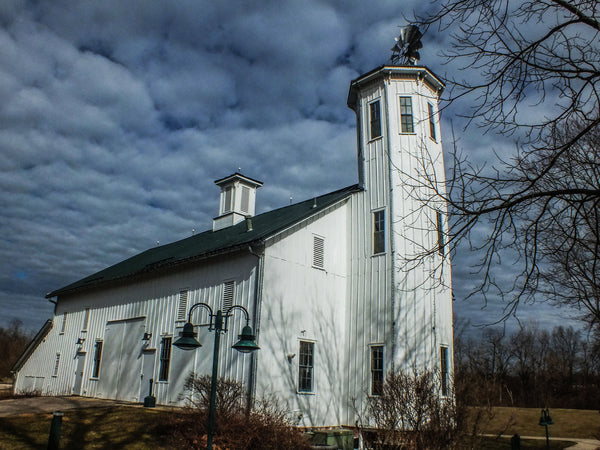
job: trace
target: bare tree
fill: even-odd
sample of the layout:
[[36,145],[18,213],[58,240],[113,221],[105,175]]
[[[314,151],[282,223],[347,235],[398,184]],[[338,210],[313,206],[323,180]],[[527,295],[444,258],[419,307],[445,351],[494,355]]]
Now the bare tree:
[[[467,126],[478,125],[488,132],[499,133],[515,143],[516,151],[512,158],[498,159],[491,167],[477,166],[455,151],[446,189],[439,188],[433,177],[426,177],[434,193],[447,201],[451,211],[451,229],[446,243],[452,249],[466,242],[482,253],[479,265],[481,279],[474,292],[507,296],[506,316],[515,313],[520,302],[542,295],[556,303],[580,308],[591,325],[600,324],[599,289],[600,269],[598,203],[600,199],[600,60],[600,4],[595,0],[447,0],[440,5],[435,1],[432,14],[415,19],[424,30],[434,28],[451,31],[451,48],[443,55],[451,66],[465,69],[449,81],[448,101],[467,105]],[[494,264],[512,254],[520,265],[520,272],[510,284],[496,280]]]

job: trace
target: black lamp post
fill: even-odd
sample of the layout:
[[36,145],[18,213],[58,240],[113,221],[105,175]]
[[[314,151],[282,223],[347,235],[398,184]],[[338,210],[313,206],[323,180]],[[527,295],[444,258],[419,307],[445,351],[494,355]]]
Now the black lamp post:
[[541,410],[541,414],[539,424],[541,426],[545,426],[546,436],[546,446],[549,450],[549,433],[548,426],[554,424],[554,423],[550,415],[549,410],[548,408]]
[[197,303],[192,306],[189,311],[188,320],[181,333],[181,337],[173,343],[173,345],[184,350],[193,350],[203,345],[196,339],[197,334],[194,331],[194,326],[191,321],[192,312],[199,307],[207,309],[209,313],[210,321],[206,324],[199,324],[199,326],[209,326],[208,331],[215,331],[212,373],[208,424],[207,445],[207,450],[212,450],[212,443],[214,432],[214,428],[216,404],[216,393],[218,370],[218,360],[220,340],[221,333],[227,332],[228,321],[234,310],[238,309],[244,312],[246,321],[246,325],[239,336],[239,341],[231,347],[243,353],[250,353],[260,348],[255,341],[255,336],[252,329],[249,324],[250,321],[247,309],[240,305],[233,305],[223,314],[220,309],[215,314],[210,306],[205,303]]

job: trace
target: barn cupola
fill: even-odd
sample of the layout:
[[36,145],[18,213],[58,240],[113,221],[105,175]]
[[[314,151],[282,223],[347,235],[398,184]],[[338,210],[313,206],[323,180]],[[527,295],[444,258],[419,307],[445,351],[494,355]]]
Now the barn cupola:
[[263,185],[263,183],[245,176],[237,172],[229,176],[216,180],[215,184],[221,188],[219,207],[219,215],[213,221],[213,232],[234,225],[255,214],[255,208],[256,190]]

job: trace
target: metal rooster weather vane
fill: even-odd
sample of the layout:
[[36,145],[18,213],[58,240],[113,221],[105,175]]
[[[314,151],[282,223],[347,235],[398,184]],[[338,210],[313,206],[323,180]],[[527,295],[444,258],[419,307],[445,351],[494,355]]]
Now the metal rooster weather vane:
[[418,50],[423,47],[421,40],[422,34],[417,26],[413,25],[409,25],[404,27],[401,27],[399,36],[395,38],[396,43],[392,49],[392,53],[391,60],[392,64],[411,65],[416,65],[420,57]]

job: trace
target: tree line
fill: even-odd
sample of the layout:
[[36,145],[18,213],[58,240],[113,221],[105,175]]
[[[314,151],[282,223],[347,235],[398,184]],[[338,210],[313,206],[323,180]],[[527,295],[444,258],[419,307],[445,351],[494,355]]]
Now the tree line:
[[600,335],[589,335],[570,327],[558,326],[551,330],[542,329],[536,326],[528,326],[510,334],[496,329],[486,329],[478,339],[458,335],[455,339],[455,376],[457,396],[461,396],[464,403],[474,406],[483,406],[487,404],[495,406],[550,407],[596,409],[600,403]]
[[23,329],[23,323],[19,320],[12,320],[7,327],[0,327],[0,355],[2,356],[0,359],[0,379],[2,379],[10,377],[10,371],[13,365],[21,355],[33,337],[32,334]]

